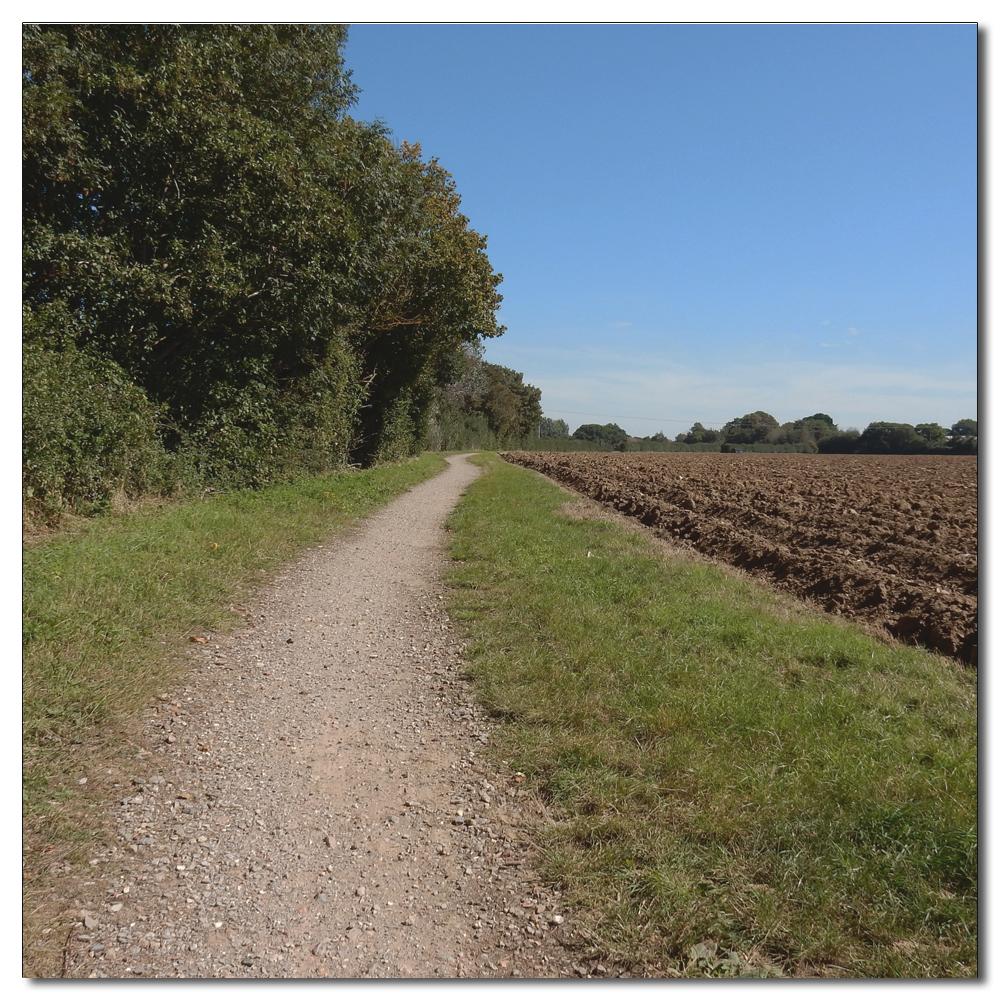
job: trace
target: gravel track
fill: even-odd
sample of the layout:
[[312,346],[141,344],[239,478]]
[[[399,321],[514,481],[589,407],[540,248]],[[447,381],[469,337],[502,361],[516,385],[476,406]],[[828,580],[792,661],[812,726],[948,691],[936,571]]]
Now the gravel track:
[[445,472],[410,491],[348,533],[304,553],[246,613],[247,626],[192,646],[193,665],[184,688],[164,691],[137,725],[134,776],[118,785],[108,811],[116,842],[90,861],[89,881],[81,881],[64,953],[64,975],[71,978],[571,977],[616,974],[583,959],[572,943],[572,920],[532,869],[533,833],[546,818],[542,807],[521,789],[519,774],[496,772],[484,758],[491,732],[462,673],[460,644],[443,610],[444,519],[479,471],[459,455]]

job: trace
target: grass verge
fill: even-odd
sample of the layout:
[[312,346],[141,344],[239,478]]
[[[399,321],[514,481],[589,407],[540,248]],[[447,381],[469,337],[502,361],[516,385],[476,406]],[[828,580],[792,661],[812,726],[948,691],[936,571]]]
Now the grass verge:
[[579,521],[559,513],[568,495],[536,474],[485,455],[485,470],[452,516],[451,616],[468,635],[470,667],[485,705],[502,721],[495,739],[498,751],[553,805],[557,820],[546,833],[547,876],[577,905],[596,952],[614,961],[641,963],[667,976],[806,975],[862,977],[969,977],[977,973],[976,676],[951,662],[911,648],[886,644],[705,562],[665,558],[642,533],[606,521]]
[[38,937],[36,925],[50,908],[52,880],[73,867],[99,831],[87,812],[89,786],[78,786],[70,777],[112,762],[123,720],[181,675],[191,635],[234,626],[240,619],[235,606],[302,548],[346,527],[446,466],[441,455],[427,454],[412,462],[362,471],[349,471],[262,490],[211,495],[199,501],[163,505],[159,510],[96,519],[78,530],[33,545],[24,552],[23,649],[23,721],[25,854],[26,975],[59,975],[50,949]]

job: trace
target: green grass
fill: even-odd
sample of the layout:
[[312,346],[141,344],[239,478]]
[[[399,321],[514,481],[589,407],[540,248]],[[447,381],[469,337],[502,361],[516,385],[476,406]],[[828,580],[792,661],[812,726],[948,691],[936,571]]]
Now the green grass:
[[[362,471],[349,471],[262,490],[210,495],[199,501],[170,504],[143,513],[98,517],[79,528],[28,547],[24,553],[23,651],[24,816],[28,857],[26,879],[33,910],[56,864],[73,858],[99,833],[86,810],[89,788],[72,784],[70,774],[104,772],[106,764],[114,764],[124,721],[183,674],[190,637],[204,631],[231,628],[241,620],[235,607],[304,547],[316,544],[445,467],[442,456],[427,453],[417,461]],[[43,949],[26,962],[36,976],[57,974]]]
[[547,872],[584,914],[595,949],[612,960],[640,962],[686,975],[772,974],[871,977],[963,977],[977,975],[976,676],[954,663],[921,651],[878,641],[851,626],[816,615],[736,575],[703,562],[666,556],[644,534],[608,522],[575,520],[559,513],[567,495],[531,472],[487,457],[487,473],[473,484],[452,518],[452,616],[468,634],[470,666],[482,699],[501,721],[498,750],[554,806],[559,819],[546,838]]
[[193,632],[230,625],[236,621],[231,605],[277,566],[300,550],[378,507],[443,467],[441,456],[426,455],[415,462],[329,476],[261,490],[209,496],[200,501],[166,506],[154,513],[96,519],[80,533],[53,539],[26,550],[24,562],[24,724],[28,747],[39,749],[77,737],[81,728],[92,727],[133,708],[162,682],[162,669],[174,656],[173,646]]

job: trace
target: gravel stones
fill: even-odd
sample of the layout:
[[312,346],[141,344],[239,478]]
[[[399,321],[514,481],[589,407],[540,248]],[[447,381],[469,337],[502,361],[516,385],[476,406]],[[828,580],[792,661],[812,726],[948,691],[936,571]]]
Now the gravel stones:
[[532,826],[539,814],[514,774],[497,773],[481,756],[491,728],[461,670],[462,644],[444,613],[440,580],[445,541],[442,521],[478,471],[459,457],[442,474],[410,491],[352,531],[309,551],[285,570],[273,588],[245,611],[247,625],[232,635],[211,635],[190,649],[194,665],[184,688],[165,692],[149,706],[131,737],[137,748],[131,782],[115,789],[108,810],[110,841],[76,889],[78,918],[65,946],[64,965],[67,978],[376,978],[571,976],[584,959],[569,949],[560,898],[543,890],[532,868]]

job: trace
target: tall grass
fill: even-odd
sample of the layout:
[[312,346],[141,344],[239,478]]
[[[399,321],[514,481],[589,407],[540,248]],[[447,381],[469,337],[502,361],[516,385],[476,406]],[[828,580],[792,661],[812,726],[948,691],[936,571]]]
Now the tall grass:
[[532,472],[491,459],[452,517],[452,615],[470,635],[470,666],[485,704],[501,719],[500,752],[556,807],[559,819],[546,840],[548,873],[588,916],[589,932],[600,954],[691,975],[787,973],[866,977],[955,977],[976,975],[976,677],[955,664],[911,648],[885,644],[841,622],[806,611],[732,573],[702,562],[664,557],[642,533],[603,521],[582,521],[559,513],[567,495]]

